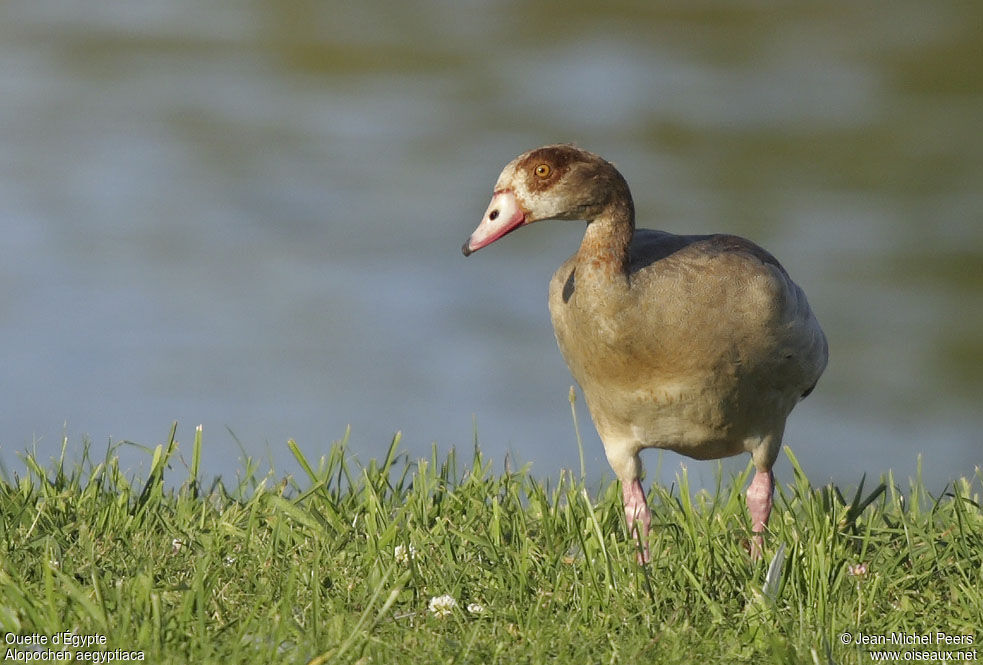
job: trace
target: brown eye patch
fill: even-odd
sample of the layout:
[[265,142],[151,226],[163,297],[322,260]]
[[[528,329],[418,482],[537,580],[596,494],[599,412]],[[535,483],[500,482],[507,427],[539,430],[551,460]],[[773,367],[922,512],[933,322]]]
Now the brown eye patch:
[[584,153],[572,146],[564,145],[557,145],[541,148],[527,153],[518,168],[527,174],[527,185],[531,191],[542,191],[554,185],[569,169],[573,163],[582,159]]

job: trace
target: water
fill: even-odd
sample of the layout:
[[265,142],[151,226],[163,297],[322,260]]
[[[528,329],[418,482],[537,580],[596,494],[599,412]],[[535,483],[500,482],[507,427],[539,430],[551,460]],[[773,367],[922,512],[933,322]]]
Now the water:
[[[583,225],[558,222],[531,227],[465,260],[458,249],[479,219],[500,168],[518,152],[553,141],[573,141],[616,162],[633,186],[640,225],[687,233],[725,231],[749,236],[777,254],[806,292],[831,342],[831,363],[816,392],[794,411],[785,436],[813,480],[855,484],[861,473],[911,475],[922,452],[926,478],[938,489],[983,460],[983,133],[983,61],[975,31],[983,15],[978,4],[893,2],[889,12],[845,2],[819,9],[707,3],[656,9],[638,1],[607,7],[577,2],[560,11],[491,2],[426,2],[403,8],[389,5],[295,2],[55,2],[15,0],[0,7],[0,217],[2,228],[0,335],[4,373],[0,460],[17,470],[16,452],[35,447],[43,458],[57,454],[65,434],[75,456],[83,439],[159,444],[175,419],[186,450],[196,424],[205,427],[205,475],[234,475],[241,447],[286,472],[297,471],[284,442],[291,437],[314,459],[352,426],[351,448],[364,460],[382,455],[398,429],[411,456],[471,446],[475,419],[482,448],[500,466],[507,452],[542,476],[579,465],[566,394],[571,380],[553,341],[546,305],[546,285],[553,270],[576,248]],[[716,467],[667,454],[644,457],[657,479],[669,483],[682,462],[705,484]],[[582,403],[580,421],[592,476],[610,473]]]

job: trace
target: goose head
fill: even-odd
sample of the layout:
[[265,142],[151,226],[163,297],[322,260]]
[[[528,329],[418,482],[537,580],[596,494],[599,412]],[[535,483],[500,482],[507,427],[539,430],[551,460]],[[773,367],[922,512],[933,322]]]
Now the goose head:
[[495,185],[492,199],[481,221],[462,248],[465,257],[519,228],[538,221],[556,219],[573,219],[591,222],[614,208],[626,209],[632,217],[633,209],[628,184],[614,166],[599,156],[568,144],[558,144],[537,148],[518,156],[503,169]]

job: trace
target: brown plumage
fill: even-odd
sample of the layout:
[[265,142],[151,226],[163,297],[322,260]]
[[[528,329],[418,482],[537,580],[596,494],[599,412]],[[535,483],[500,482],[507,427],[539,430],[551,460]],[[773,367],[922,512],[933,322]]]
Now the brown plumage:
[[627,183],[613,165],[598,156],[570,145],[550,145],[524,153],[506,166],[499,177],[489,209],[463,249],[466,256],[525,224],[548,219],[582,219],[588,223],[580,249],[555,272],[549,287],[549,305],[558,345],[585,398],[612,468],[621,482],[629,530],[643,542],[640,559],[648,561],[647,534],[651,518],[641,486],[639,450],[651,447],[669,449],[697,459],[712,459],[749,452],[757,472],[746,493],[753,529],[752,554],[760,556],[761,536],[771,511],[773,488],[772,468],[780,448],[785,422],[794,405],[813,389],[827,363],[827,343],[802,291],[772,255],[748,240],[732,235],[681,235],[634,228],[634,206]]

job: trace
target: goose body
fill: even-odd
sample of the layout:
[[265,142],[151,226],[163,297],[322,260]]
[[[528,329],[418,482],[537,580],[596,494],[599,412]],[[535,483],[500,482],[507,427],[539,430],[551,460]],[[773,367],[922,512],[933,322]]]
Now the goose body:
[[772,468],[781,445],[785,421],[795,404],[811,392],[827,363],[827,342],[804,294],[772,255],[749,240],[733,235],[681,235],[634,228],[634,207],[626,181],[612,165],[598,156],[569,145],[551,145],[522,154],[503,169],[485,217],[463,248],[466,255],[529,223],[546,219],[583,219],[588,225],[581,246],[554,274],[549,286],[549,307],[558,345],[570,370],[582,390],[612,468],[621,482],[629,528],[642,542],[641,560],[649,560],[646,539],[651,518],[640,482],[640,450],[652,447],[667,449],[698,459],[712,459],[749,452],[757,472],[746,494],[754,533],[751,553],[760,555],[761,535],[770,515],[773,489]]

